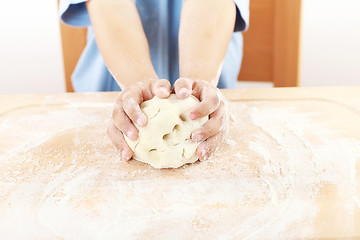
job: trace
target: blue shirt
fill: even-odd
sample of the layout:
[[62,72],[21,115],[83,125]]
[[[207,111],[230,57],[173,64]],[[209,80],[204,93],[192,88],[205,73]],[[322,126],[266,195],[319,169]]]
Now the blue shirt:
[[[152,63],[159,78],[168,79],[172,85],[179,76],[178,37],[182,0],[135,0],[136,5],[138,10],[149,45]],[[119,91],[120,89],[118,85],[108,70],[100,53],[96,44],[94,34],[85,4],[86,0],[60,0],[60,16],[63,22],[69,25],[80,27],[88,27],[87,44],[78,62],[72,77],[72,81],[74,89],[79,92],[104,91]],[[235,28],[225,57],[221,74],[218,86],[220,88],[232,88],[236,87],[237,77],[241,66],[243,41],[241,32],[247,28],[249,17],[249,0],[234,0],[237,8],[237,12]]]

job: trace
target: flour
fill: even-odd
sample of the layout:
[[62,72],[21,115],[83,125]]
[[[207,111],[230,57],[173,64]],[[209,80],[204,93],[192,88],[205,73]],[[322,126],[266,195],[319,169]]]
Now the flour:
[[[120,156],[106,135],[106,123],[112,111],[110,102],[94,104],[85,102],[81,103],[32,107],[31,112],[24,108],[0,117],[0,133],[9,136],[8,141],[0,139],[0,231],[3,239],[145,239],[191,239],[293,239],[325,237],[334,235],[331,229],[356,236],[358,232],[355,209],[359,209],[360,195],[356,167],[360,158],[360,139],[344,137],[339,129],[328,128],[332,123],[331,117],[320,102],[303,103],[313,106],[308,111],[302,111],[301,105],[296,107],[280,103],[276,106],[269,102],[241,102],[229,103],[232,114],[229,137],[209,161],[191,164],[178,169],[157,170],[136,161],[120,162]],[[333,203],[334,211],[323,207],[324,198]],[[324,219],[328,229],[322,233]],[[341,212],[341,219],[335,216]]]
[[225,138],[224,140],[224,144],[226,144],[230,146],[235,146],[236,144],[237,143],[233,140],[229,138]]

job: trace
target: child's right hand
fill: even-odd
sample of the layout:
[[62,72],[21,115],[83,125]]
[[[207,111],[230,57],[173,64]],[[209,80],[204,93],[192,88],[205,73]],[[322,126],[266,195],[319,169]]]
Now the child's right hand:
[[162,98],[167,98],[171,92],[171,86],[169,81],[164,79],[151,79],[135,83],[126,88],[118,96],[113,111],[112,119],[110,121],[107,132],[112,142],[120,151],[122,160],[127,161],[131,159],[133,155],[133,152],[124,139],[124,133],[130,140],[136,140],[138,137],[138,131],[134,124],[134,122],[141,127],[145,126],[147,123],[147,119],[140,107],[141,103],[151,99],[155,96]]

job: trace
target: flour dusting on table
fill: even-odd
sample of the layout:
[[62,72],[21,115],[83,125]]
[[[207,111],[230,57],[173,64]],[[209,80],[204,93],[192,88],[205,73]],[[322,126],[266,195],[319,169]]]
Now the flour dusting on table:
[[[310,111],[284,104],[274,105],[269,102],[232,102],[229,109],[233,114],[229,137],[209,161],[193,164],[177,169],[156,170],[145,164],[134,161],[128,163],[120,162],[120,156],[106,135],[106,126],[111,113],[111,103],[76,102],[74,103],[33,106],[29,109],[21,109],[0,115],[0,134],[9,138],[0,140],[0,232],[3,239],[144,239],[196,239],[287,239],[316,238],[323,228],[323,215],[328,216],[327,226],[337,227],[348,233],[356,233],[359,221],[354,213],[360,209],[359,204],[357,168],[359,169],[360,149],[359,139],[345,137],[329,127],[332,123],[321,103],[313,102],[304,103],[311,105]],[[324,208],[320,203],[326,197],[336,202],[334,212]],[[341,219],[335,218],[340,211]]]

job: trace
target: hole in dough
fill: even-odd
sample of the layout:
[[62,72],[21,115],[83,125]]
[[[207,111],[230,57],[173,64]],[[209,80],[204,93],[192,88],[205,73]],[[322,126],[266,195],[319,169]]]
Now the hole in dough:
[[164,139],[162,140],[167,140],[169,137],[170,133],[166,134],[162,137]]
[[157,151],[156,150],[156,149],[150,149],[149,152]]
[[180,125],[176,124],[173,128],[172,131],[176,131],[180,130]]
[[185,149],[183,147],[182,153],[182,157],[185,158]]
[[179,115],[179,118],[183,121],[187,121],[186,115],[183,113]]

